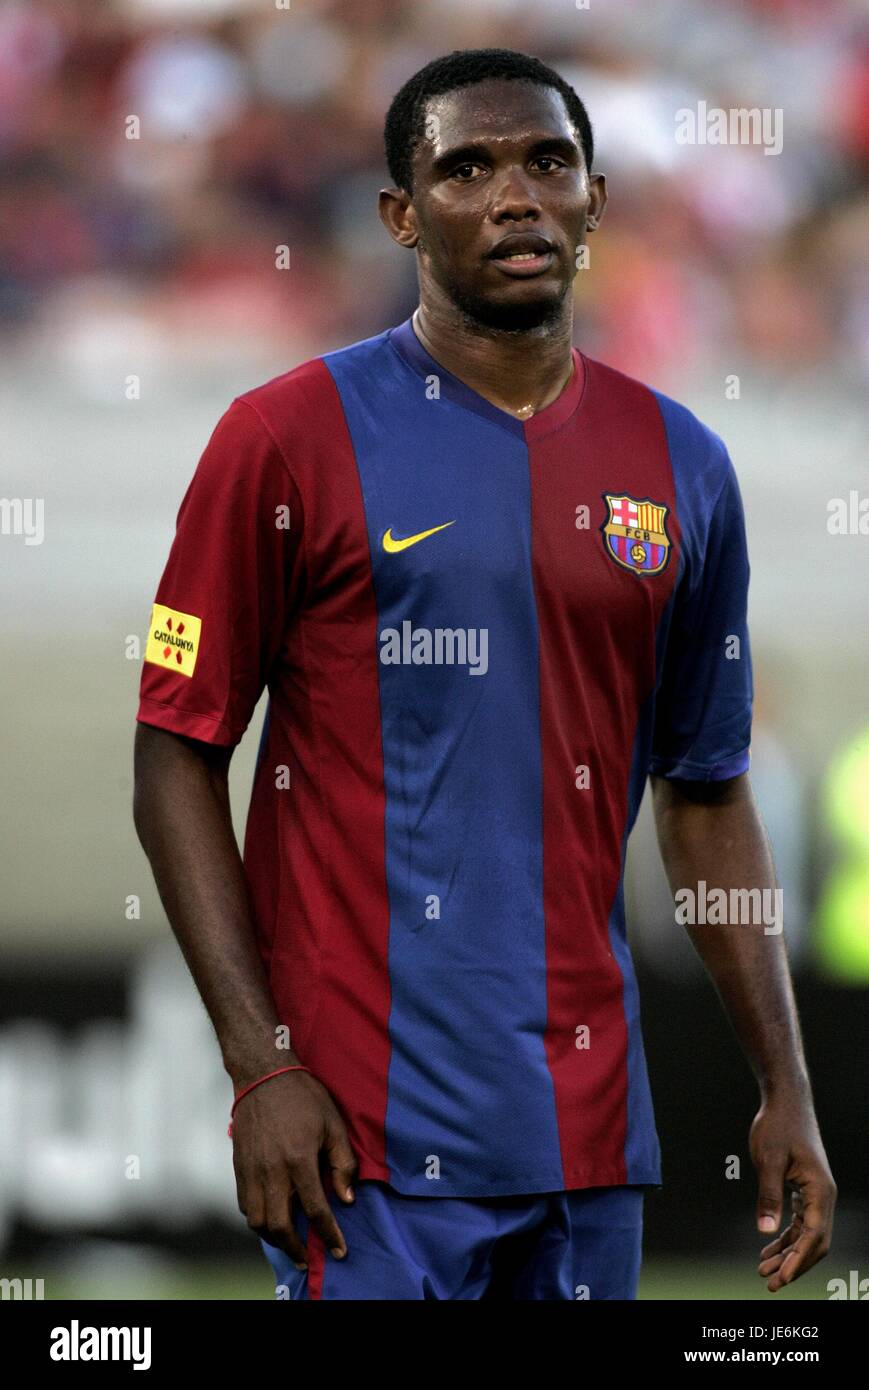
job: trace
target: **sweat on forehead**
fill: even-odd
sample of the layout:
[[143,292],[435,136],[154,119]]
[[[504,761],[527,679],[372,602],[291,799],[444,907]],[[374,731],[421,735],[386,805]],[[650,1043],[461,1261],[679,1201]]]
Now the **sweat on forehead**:
[[568,140],[579,147],[580,137],[558,91],[526,82],[492,81],[429,97],[421,106],[413,143],[414,168],[424,167],[429,159],[437,159],[452,149],[470,145],[502,146],[532,144],[549,139]]
[[384,122],[384,142],[387,164],[396,186],[410,192],[412,188],[412,159],[420,138],[426,138],[426,117],[440,115],[438,107],[483,112],[483,99],[494,100],[496,107],[504,115],[517,112],[517,103],[532,100],[535,93],[542,93],[549,101],[562,102],[577,142],[581,145],[587,169],[591,173],[594,155],[594,137],[587,110],[574,89],[558,72],[535,57],[518,51],[495,48],[455,50],[430,62],[410,77],[393,97]]

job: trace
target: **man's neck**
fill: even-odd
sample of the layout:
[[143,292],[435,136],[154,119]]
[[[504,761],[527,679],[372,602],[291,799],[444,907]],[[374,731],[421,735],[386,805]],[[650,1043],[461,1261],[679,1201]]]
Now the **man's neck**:
[[413,327],[424,348],[448,371],[497,407],[524,419],[530,418],[558,398],[570,379],[573,369],[572,344],[572,305],[568,303],[564,316],[554,325],[521,333],[499,333],[481,326],[477,329],[450,303],[425,300],[413,314]]

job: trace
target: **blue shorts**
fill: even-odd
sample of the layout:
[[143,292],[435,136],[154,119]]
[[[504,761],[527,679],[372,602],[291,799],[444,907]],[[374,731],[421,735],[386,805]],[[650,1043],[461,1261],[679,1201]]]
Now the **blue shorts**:
[[276,1276],[276,1298],[399,1301],[428,1299],[575,1300],[620,1300],[636,1298],[641,1258],[644,1187],[622,1186],[486,1199],[404,1196],[380,1181],[366,1180],[355,1184],[355,1203],[345,1206],[331,1191],[328,1196],[349,1250],[343,1261],[329,1255],[294,1198],[295,1227],[308,1245],[309,1268],[300,1272],[285,1253],[264,1241],[260,1242]]

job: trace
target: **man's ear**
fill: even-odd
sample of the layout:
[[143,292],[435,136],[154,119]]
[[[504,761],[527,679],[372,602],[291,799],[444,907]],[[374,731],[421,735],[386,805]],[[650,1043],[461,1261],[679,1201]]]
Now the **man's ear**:
[[393,239],[400,245],[412,249],[417,245],[419,234],[416,222],[416,216],[410,196],[405,190],[394,187],[380,190],[378,200],[378,210],[381,220]]
[[605,174],[594,174],[589,181],[589,209],[586,219],[586,227],[588,231],[597,230],[603,217],[608,197]]

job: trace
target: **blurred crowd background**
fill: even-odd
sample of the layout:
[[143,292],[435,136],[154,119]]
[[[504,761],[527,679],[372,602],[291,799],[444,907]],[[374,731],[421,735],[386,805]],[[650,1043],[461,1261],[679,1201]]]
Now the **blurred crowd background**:
[[[869,43],[861,0],[659,0],[592,0],[585,11],[569,0],[353,0],[295,0],[284,10],[265,0],[12,1],[0,13],[0,137],[3,153],[0,313],[7,332],[72,336],[78,349],[129,326],[178,352],[221,356],[247,339],[269,340],[294,357],[312,355],[404,313],[414,295],[413,257],[397,255],[371,215],[372,195],[383,179],[381,131],[385,104],[404,79],[440,50],[494,44],[531,51],[556,62],[593,112],[602,168],[613,178],[614,194],[578,321],[587,349],[630,373],[678,379],[687,357],[698,366],[727,350],[750,355],[760,366],[802,374],[833,368],[859,381],[869,375],[869,313],[864,256],[869,215],[861,191],[869,154]],[[703,99],[711,106],[781,107],[786,141],[779,158],[745,146],[716,159],[707,146],[679,146],[673,139],[673,111]],[[292,248],[293,270],[281,287],[262,248],[284,242]],[[130,114],[141,121],[141,139],[127,138]]]
[[[868,500],[866,391],[869,384],[869,15],[861,0],[542,0],[8,0],[0,10],[0,345],[4,496],[45,499],[45,543],[0,535],[4,574],[1,852],[4,965],[0,979],[0,1274],[45,1277],[48,1296],[269,1297],[269,1274],[237,1214],[224,1118],[230,1083],[169,933],[131,822],[131,748],[142,635],[181,497],[211,428],[234,395],[310,357],[399,323],[416,306],[415,258],[393,246],[376,216],[385,108],[400,84],[428,59],[456,48],[494,45],[530,51],[556,66],[587,102],[611,202],[576,286],[576,341],[585,351],[683,400],[726,439],[743,489],[752,559],[751,625],[757,696],[752,778],[777,861],[819,1115],[842,1196],[836,1255],[786,1297],[826,1297],[826,1280],[868,1259],[869,1197],[866,1184],[869,945],[869,535],[831,533],[830,503]],[[714,996],[673,914],[646,803],[631,845],[627,899],[664,1160],[665,1188],[648,1199],[644,1297],[763,1296],[755,1275],[754,1183],[746,1146],[755,1088]],[[677,142],[676,112],[699,105],[781,110],[783,150]],[[252,729],[232,766],[236,816],[242,828],[257,737]],[[723,1180],[725,1155],[743,1155],[742,1181]],[[277,246],[289,247],[289,269],[275,269]]]

